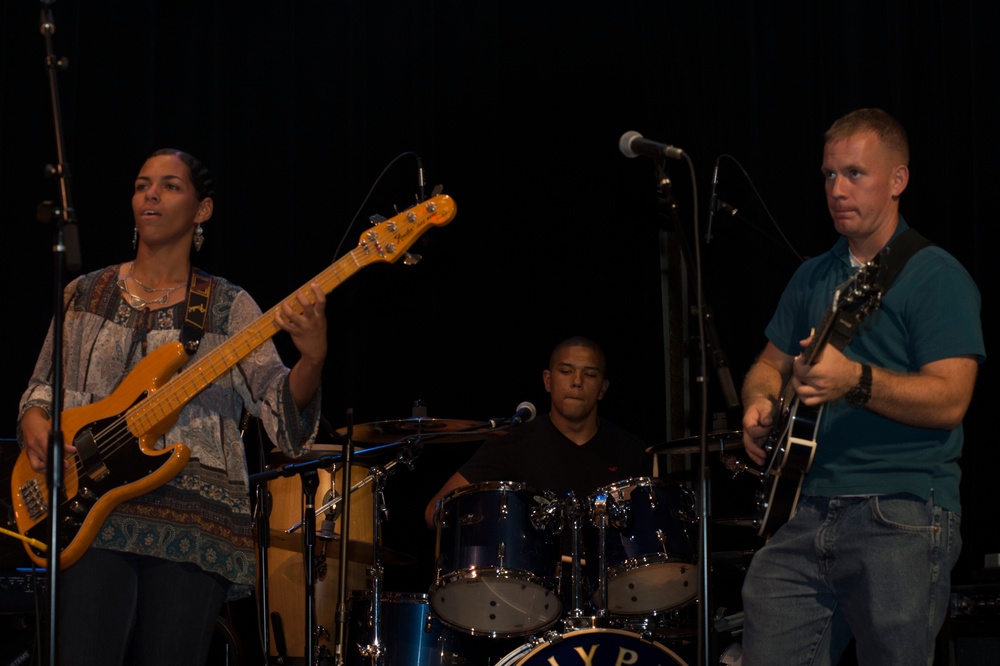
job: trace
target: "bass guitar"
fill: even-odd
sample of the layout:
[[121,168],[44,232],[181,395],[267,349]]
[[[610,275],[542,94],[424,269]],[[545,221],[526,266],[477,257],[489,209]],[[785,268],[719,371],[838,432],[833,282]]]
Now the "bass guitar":
[[[69,567],[82,556],[113,509],[123,501],[149,492],[169,482],[184,468],[190,457],[189,447],[179,442],[156,451],[152,447],[176,421],[183,407],[206,387],[280,331],[273,318],[281,307],[280,303],[178,374],[190,357],[180,342],[163,345],[144,358],[109,396],[97,402],[64,411],[61,429],[65,440],[78,449],[66,457],[64,492],[59,496],[58,528],[61,568]],[[429,227],[447,225],[457,213],[455,202],[447,195],[439,194],[364,231],[357,246],[283,301],[299,313],[303,309],[295,296],[300,292],[311,293],[310,284],[316,282],[327,294],[362,268],[378,262],[396,262]],[[45,475],[34,472],[23,450],[14,465],[11,482],[15,519],[29,556],[39,567],[47,564],[44,546],[52,532],[49,507],[51,495]]]
[[[783,388],[777,410],[777,418],[765,444],[765,465],[760,474],[764,483],[757,495],[757,514],[754,521],[759,536],[768,537],[794,515],[805,477],[811,469],[817,446],[816,440],[824,405],[811,407],[800,403],[789,380]],[[879,307],[882,293],[879,283],[879,257],[877,256],[849,280],[839,286],[819,325],[814,331],[810,344],[801,354],[808,365],[818,362],[824,348],[829,344],[842,350],[850,341],[854,331],[868,315]]]

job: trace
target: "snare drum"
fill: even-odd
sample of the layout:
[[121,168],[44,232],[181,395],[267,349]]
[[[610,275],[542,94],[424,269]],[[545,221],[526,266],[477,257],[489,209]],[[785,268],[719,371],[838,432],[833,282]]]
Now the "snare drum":
[[591,583],[597,586],[601,576],[599,550],[602,540],[605,548],[604,568],[607,581],[607,611],[613,614],[645,614],[679,607],[693,600],[697,593],[697,569],[694,563],[694,550],[689,532],[695,521],[696,505],[693,493],[679,484],[665,482],[660,479],[640,477],[626,480],[600,488],[589,497],[590,520],[585,527]]
[[436,511],[437,537],[436,579],[430,590],[430,603],[434,612],[446,625],[472,634],[496,637],[524,636],[552,625],[561,616],[562,604],[557,595],[560,562],[559,541],[561,507],[551,494],[533,490],[518,482],[485,482],[457,489],[441,498]]
[[543,640],[530,642],[518,648],[499,661],[496,666],[573,666],[620,666],[624,664],[660,666],[688,666],[676,653],[656,642],[644,639],[633,633],[615,629],[585,629],[547,638]]

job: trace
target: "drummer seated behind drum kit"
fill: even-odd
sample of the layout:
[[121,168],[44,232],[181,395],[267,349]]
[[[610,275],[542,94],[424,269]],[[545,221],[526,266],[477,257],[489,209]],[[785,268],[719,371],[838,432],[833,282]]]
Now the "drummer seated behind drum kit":
[[[491,437],[426,506],[425,521],[437,532],[434,581],[426,595],[378,594],[379,603],[372,606],[373,591],[354,593],[344,656],[348,664],[501,666],[639,664],[686,666],[686,662],[663,643],[696,642],[696,626],[690,611],[696,607],[698,572],[692,539],[698,514],[693,493],[680,484],[652,477],[653,461],[641,441],[597,416],[597,404],[607,390],[604,353],[587,338],[571,338],[556,346],[542,380],[551,397],[551,412],[503,437]],[[500,431],[535,418],[533,405],[506,421]]]

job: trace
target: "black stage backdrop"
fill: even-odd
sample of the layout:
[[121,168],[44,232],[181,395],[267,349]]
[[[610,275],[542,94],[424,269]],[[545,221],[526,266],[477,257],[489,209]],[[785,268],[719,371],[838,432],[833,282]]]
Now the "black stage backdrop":
[[[459,205],[452,224],[429,232],[413,247],[424,259],[414,267],[384,263],[365,269],[329,296],[330,350],[323,395],[324,415],[339,428],[352,408],[357,424],[409,417],[414,400],[422,400],[433,418],[479,420],[508,415],[524,399],[546,407],[540,375],[553,342],[572,334],[591,335],[607,347],[612,385],[602,413],[652,445],[679,436],[667,421],[659,246],[660,214],[652,160],[624,158],[616,144],[627,129],[682,148],[691,159],[666,165],[686,243],[700,243],[705,299],[715,311],[721,343],[737,383],[764,342],[762,331],[797,257],[820,253],[834,241],[819,173],[823,132],[833,119],[858,106],[881,106],[900,118],[911,134],[912,178],[901,208],[912,225],[959,257],[981,286],[988,341],[995,293],[988,267],[996,245],[993,165],[1000,146],[996,133],[999,5],[990,0],[826,3],[702,1],[538,2],[144,2],[54,2],[55,50],[70,66],[57,77],[84,271],[131,258],[130,184],[146,154],[163,146],[183,148],[204,160],[216,176],[216,209],[196,264],[246,287],[266,310],[355,245],[371,214],[389,215],[412,204],[418,193],[416,160],[407,151],[420,155],[430,187],[440,183]],[[52,229],[35,221],[35,206],[58,195],[43,167],[57,160],[39,3],[20,0],[0,6],[0,215],[4,230],[3,283],[7,291],[2,392],[5,438],[14,436],[17,403],[51,316],[53,277]],[[967,422],[963,490],[965,547],[955,580],[971,580],[982,569],[984,555],[1000,551],[990,410],[998,390],[986,363]],[[418,573],[392,574],[395,587],[425,590],[434,542],[419,524],[424,503],[472,450],[470,445],[434,445],[389,481],[386,544],[418,556]],[[718,163],[720,197],[739,210],[737,217],[715,216],[711,243],[704,243],[712,171]],[[692,406],[680,435],[698,432],[698,409]],[[688,379],[682,384],[696,406],[698,387]],[[722,400],[710,375],[712,412]],[[279,350],[294,359],[288,339],[278,337]]]

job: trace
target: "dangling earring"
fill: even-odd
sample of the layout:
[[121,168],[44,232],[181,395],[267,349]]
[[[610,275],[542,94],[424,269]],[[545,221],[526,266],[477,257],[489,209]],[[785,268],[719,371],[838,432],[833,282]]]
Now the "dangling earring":
[[195,230],[193,238],[193,245],[196,252],[200,251],[203,245],[204,241],[203,229],[200,223],[199,223]]
[[134,229],[132,243],[133,247],[133,251],[137,249],[138,239],[138,230],[136,226]]

